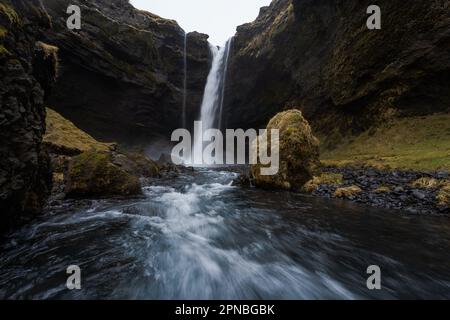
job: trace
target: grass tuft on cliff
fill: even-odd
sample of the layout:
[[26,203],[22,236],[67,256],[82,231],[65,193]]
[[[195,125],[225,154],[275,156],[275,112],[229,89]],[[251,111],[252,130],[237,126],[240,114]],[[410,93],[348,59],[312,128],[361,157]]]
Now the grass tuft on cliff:
[[66,119],[54,110],[47,108],[47,115],[46,120],[47,130],[43,140],[46,144],[58,149],[73,151],[73,153],[80,153],[90,151],[94,151],[103,152],[110,151],[113,146],[112,144],[102,143],[96,140],[88,134],[78,128],[70,121]]
[[321,159],[324,164],[334,166],[357,165],[366,165],[379,168],[429,171],[442,170],[450,170],[450,114],[434,114],[429,116],[413,117],[393,120],[375,129],[368,130],[360,135],[344,139],[332,149],[323,145],[321,155]]

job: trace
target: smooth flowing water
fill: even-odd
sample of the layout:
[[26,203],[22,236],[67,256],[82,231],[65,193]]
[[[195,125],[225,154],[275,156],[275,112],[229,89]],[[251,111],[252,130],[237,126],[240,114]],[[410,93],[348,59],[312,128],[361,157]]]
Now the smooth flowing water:
[[[183,173],[178,177],[158,180],[145,188],[145,196],[135,200],[94,201],[76,209],[69,206],[47,214],[40,219],[3,239],[0,246],[0,298],[111,299],[279,299],[450,298],[450,222],[448,218],[407,216],[397,212],[363,207],[350,203],[313,198],[291,193],[247,189],[231,186],[235,172],[197,169],[195,173]],[[66,268],[70,265],[79,265],[82,271],[82,289],[73,291],[66,289]],[[382,291],[369,291],[366,286],[368,265],[379,265],[382,272]]]

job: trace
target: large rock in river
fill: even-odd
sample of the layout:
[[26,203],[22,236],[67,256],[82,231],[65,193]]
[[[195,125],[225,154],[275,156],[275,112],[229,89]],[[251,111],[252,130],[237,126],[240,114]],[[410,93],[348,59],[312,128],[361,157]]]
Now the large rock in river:
[[90,151],[82,154],[73,158],[70,163],[68,173],[66,189],[67,196],[72,197],[85,197],[126,196],[141,194],[141,185],[138,177],[129,173],[123,168],[113,163],[113,158],[110,153]]
[[[266,130],[278,129],[280,138],[279,143],[279,170],[277,174],[273,175],[262,175],[261,170],[264,166],[260,164],[253,165],[251,168],[251,173],[254,184],[261,187],[285,189],[290,190],[299,190],[318,172],[320,167],[319,154],[319,141],[313,134],[310,125],[299,110],[290,110],[277,114],[269,123]],[[274,150],[273,146],[270,147]]]

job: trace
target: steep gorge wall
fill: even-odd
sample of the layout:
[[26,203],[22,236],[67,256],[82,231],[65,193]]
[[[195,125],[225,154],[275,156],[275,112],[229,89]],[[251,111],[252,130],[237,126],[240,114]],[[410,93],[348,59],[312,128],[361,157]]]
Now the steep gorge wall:
[[263,127],[274,114],[286,108],[299,107],[318,133],[326,135],[334,130],[344,134],[361,131],[389,118],[448,111],[450,107],[450,16],[448,2],[443,0],[413,0],[409,1],[391,0],[376,0],[382,11],[382,30],[369,30],[366,26],[367,8],[373,1],[361,0],[274,0],[269,7],[262,8],[259,16],[255,22],[238,27],[231,52],[226,100],[227,127]]
[[[79,127],[99,140],[121,142],[127,144],[147,143],[156,136],[170,137],[169,133],[182,126],[184,39],[184,32],[175,21],[164,19],[150,13],[138,10],[131,6],[127,0],[42,0],[53,21],[53,30],[45,35],[46,41],[59,47],[60,66],[58,82],[50,100],[50,106],[72,121]],[[210,64],[210,56],[207,35],[191,32],[188,36],[188,84],[187,114],[190,123],[197,116]],[[68,30],[66,26],[68,16],[66,12],[68,5],[78,5],[81,9],[81,30]]]
[[18,0],[12,1],[0,0],[0,6],[0,232],[6,229],[22,219],[33,216],[40,212],[46,200],[51,188],[51,172],[48,156],[42,145],[42,138],[45,131],[45,109],[44,102],[55,79],[56,73],[56,50],[38,41],[41,30],[50,28],[51,22],[46,12],[40,5],[38,0]]

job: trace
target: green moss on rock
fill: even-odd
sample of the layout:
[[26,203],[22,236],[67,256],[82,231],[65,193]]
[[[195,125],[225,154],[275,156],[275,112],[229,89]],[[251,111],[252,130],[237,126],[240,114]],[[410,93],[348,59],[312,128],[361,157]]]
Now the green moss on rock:
[[68,173],[68,182],[66,188],[67,197],[93,197],[116,196],[126,196],[135,195],[141,193],[141,187],[139,179],[112,163],[112,157],[109,153],[93,152],[86,152],[73,158],[70,163]]
[[143,154],[141,153],[135,152],[133,153],[128,153],[126,154],[129,159],[133,162],[135,168],[135,172],[139,173],[141,176],[146,177],[157,177],[159,176],[159,172],[160,170],[158,165],[152,160],[147,157]]
[[[275,188],[299,191],[313,176],[319,173],[320,166],[319,155],[319,141],[312,133],[311,127],[299,110],[293,109],[277,114],[269,123],[267,127],[268,132],[273,129],[279,129],[279,156],[280,160],[278,173],[274,175],[261,175],[261,169],[266,166],[260,164],[252,165],[251,170],[252,178],[256,186],[271,188]],[[270,146],[272,152],[276,151],[275,146]],[[255,142],[253,147],[255,148]]]

